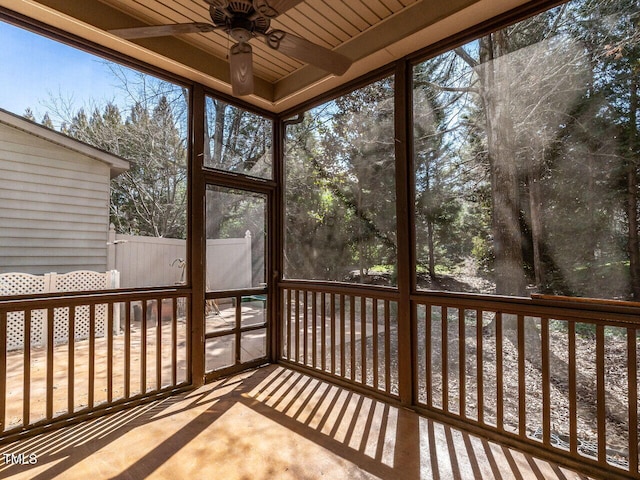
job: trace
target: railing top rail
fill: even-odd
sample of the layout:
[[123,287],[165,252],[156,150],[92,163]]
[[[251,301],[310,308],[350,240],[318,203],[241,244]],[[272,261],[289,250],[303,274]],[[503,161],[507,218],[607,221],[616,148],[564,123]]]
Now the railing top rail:
[[64,307],[78,305],[85,305],[123,302],[141,300],[151,300],[159,298],[170,298],[179,297],[191,294],[191,289],[184,287],[171,287],[167,288],[116,290],[72,292],[57,292],[53,294],[41,294],[0,297],[0,311],[12,311],[30,309]]
[[493,295],[431,291],[412,294],[411,299],[418,303],[430,302],[445,306],[473,309],[498,310],[507,314],[534,316],[549,318],[595,322],[606,320],[609,322],[613,321],[626,325],[640,327],[640,303],[572,297],[537,295],[530,297],[512,297]]
[[298,280],[283,280],[278,283],[279,287],[284,288],[338,294],[373,297],[378,299],[399,300],[399,293],[397,288],[385,286],[358,284],[354,284],[339,282],[325,282]]
[[259,295],[266,294],[269,290],[265,287],[253,287],[255,288],[250,288],[231,290],[213,290],[207,291],[205,295],[207,299],[234,298],[232,297]]

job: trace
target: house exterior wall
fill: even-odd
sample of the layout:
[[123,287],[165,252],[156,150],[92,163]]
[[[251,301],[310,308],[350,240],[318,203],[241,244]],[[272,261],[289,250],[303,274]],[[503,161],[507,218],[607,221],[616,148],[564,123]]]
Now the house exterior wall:
[[100,271],[106,271],[106,244],[109,221],[110,167],[104,163],[7,125],[0,123],[0,273],[19,272],[42,274],[49,272],[61,273],[82,269]]

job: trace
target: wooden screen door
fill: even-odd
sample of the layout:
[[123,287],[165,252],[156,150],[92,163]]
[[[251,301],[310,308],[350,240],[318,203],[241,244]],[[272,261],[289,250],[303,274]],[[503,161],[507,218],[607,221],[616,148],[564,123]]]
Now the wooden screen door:
[[205,371],[208,378],[213,378],[247,368],[265,361],[268,357],[269,340],[268,315],[269,301],[267,285],[267,235],[269,194],[213,185],[206,185],[206,243],[205,346]]

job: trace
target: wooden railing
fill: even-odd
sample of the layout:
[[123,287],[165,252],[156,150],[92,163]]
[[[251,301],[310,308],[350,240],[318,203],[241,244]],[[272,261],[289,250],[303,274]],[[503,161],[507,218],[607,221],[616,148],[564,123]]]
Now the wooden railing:
[[574,299],[499,299],[467,295],[438,295],[417,295],[413,297],[416,364],[414,370],[415,403],[419,407],[516,440],[600,469],[638,478],[638,348],[640,321],[640,309],[632,304],[584,302]]
[[[157,289],[148,291],[88,292],[0,300],[0,439],[6,439],[18,433],[123,404],[188,385],[191,381],[190,369],[190,329],[189,308],[190,292],[186,289]],[[43,346],[32,345],[31,324],[36,315],[46,320],[46,342]],[[8,336],[21,335],[22,350],[12,351],[7,350]],[[89,321],[88,335],[78,335],[78,321]],[[98,310],[103,317],[106,311],[106,327],[95,324]]]
[[[631,303],[587,301],[555,297],[530,299],[443,293],[419,293],[411,296],[410,327],[413,340],[410,345],[398,344],[399,333],[403,327],[396,313],[400,299],[398,292],[383,288],[287,281],[280,283],[281,311],[279,362],[395,401],[413,397],[410,407],[533,453],[611,478],[638,478],[638,377],[640,321],[640,305]],[[410,349],[414,364],[404,370],[398,371],[399,349]],[[408,397],[398,390],[403,383],[412,389]]]
[[371,391],[383,393],[391,397],[398,397],[398,378],[397,293],[392,291],[354,289],[347,286],[334,286],[287,282],[285,287],[281,289],[282,301],[282,318],[280,359]]

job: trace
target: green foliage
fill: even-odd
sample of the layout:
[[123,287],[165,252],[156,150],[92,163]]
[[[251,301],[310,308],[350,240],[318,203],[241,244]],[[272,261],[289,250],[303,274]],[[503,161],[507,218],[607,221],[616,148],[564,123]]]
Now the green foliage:
[[[300,124],[288,127],[285,158],[286,166],[286,235],[285,242],[286,276],[290,278],[308,278],[343,281],[349,279],[352,270],[359,271],[358,278],[365,282],[373,264],[395,264],[396,248],[395,225],[394,143],[391,134],[393,126],[393,79],[389,78],[374,83],[311,111]],[[395,273],[389,276],[391,282],[395,282]]]

